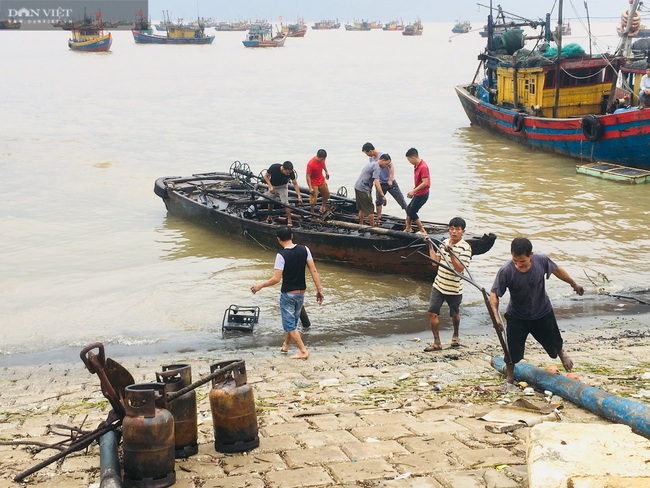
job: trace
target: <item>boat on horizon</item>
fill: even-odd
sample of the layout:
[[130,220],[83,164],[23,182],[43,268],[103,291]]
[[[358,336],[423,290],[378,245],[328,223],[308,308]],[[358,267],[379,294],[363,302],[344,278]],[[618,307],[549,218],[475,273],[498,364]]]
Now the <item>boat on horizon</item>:
[[470,21],[462,21],[458,20],[452,29],[453,34],[454,33],[467,33],[471,31],[471,25]]
[[339,29],[341,24],[339,23],[338,18],[336,21],[330,20],[322,20],[318,22],[315,22],[313,26],[312,25],[312,29],[317,30],[326,30]]
[[370,23],[366,21],[356,22],[352,23],[345,24],[345,30],[348,31],[370,31],[371,29]]
[[297,22],[292,24],[284,25],[281,26],[281,32],[285,34],[288,37],[304,37],[307,31],[307,26],[300,17]]
[[217,31],[246,31],[250,29],[251,25],[250,21],[235,21],[237,22],[229,21],[224,21],[216,23],[213,27]]
[[266,27],[262,25],[253,24],[247,34],[246,39],[242,42],[245,47],[255,48],[268,47],[280,47],[284,46],[287,35],[281,32],[277,32],[275,36],[271,27]]
[[132,33],[135,43],[140,44],[163,44],[186,45],[205,45],[210,44],[214,41],[215,35],[210,36],[205,33],[205,23],[199,22],[193,25],[184,25],[180,19],[178,23],[173,23],[165,20],[166,31],[166,35],[158,35],[149,30],[144,30],[132,29]]
[[71,37],[68,41],[69,49],[74,51],[89,52],[105,52],[109,51],[112,43],[112,36],[110,32],[104,33],[101,17],[101,12],[96,12],[94,21],[84,13],[84,22],[79,26],[71,29]]
[[405,27],[401,19],[399,21],[395,20],[387,23],[382,27],[382,30],[387,31],[403,31]]
[[[332,194],[326,214],[314,214],[309,211],[308,192],[302,189],[301,193],[304,204],[299,203],[295,192],[289,191],[290,198],[287,207],[291,209],[295,242],[309,247],[317,261],[324,261],[376,273],[393,274],[415,279],[431,280],[436,272],[428,256],[428,243],[421,234],[404,232],[405,219],[382,214],[382,226],[360,225],[355,200]],[[163,201],[170,214],[210,228],[221,234],[249,241],[253,252],[261,247],[278,250],[276,235],[278,226],[286,224],[285,210],[280,202],[266,197],[267,187],[261,176],[255,176],[248,165],[237,161],[231,165],[229,172],[214,172],[192,175],[188,177],[163,177],[155,180],[154,191]],[[468,231],[463,238],[471,245],[473,255],[484,254],[491,249],[496,239],[496,234],[471,235]],[[449,235],[447,223],[423,222],[430,240],[441,241]],[[276,203],[277,209],[268,210],[269,203]],[[274,219],[274,223],[266,223],[269,216]]]
[[17,20],[12,17],[7,18],[9,19],[0,20],[0,30],[16,30],[21,28],[22,24],[21,22]]
[[402,35],[409,36],[418,36],[422,35],[423,31],[423,26],[419,18],[418,20],[405,26],[404,30],[402,31]]
[[504,137],[511,141],[531,148],[563,155],[578,159],[585,163],[601,162],[646,169],[650,168],[650,110],[640,110],[637,97],[641,79],[646,67],[648,51],[634,52],[631,47],[630,24],[622,21],[619,31],[621,46],[615,54],[588,54],[577,44],[562,45],[561,29],[562,19],[558,18],[558,29],[552,29],[549,14],[546,20],[528,23],[531,28],[542,27],[541,35],[526,37],[535,40],[545,40],[540,49],[532,51],[524,50],[524,34],[513,30],[488,38],[486,50],[479,57],[479,67],[473,80],[467,84],[456,86],[455,90],[471,124]]

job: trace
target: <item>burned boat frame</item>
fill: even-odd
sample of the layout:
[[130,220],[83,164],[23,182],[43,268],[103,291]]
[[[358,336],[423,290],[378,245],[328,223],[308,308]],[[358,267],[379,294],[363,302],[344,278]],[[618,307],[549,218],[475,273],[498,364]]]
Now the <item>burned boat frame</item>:
[[[422,235],[403,232],[405,219],[383,215],[381,227],[359,225],[355,200],[347,198],[343,190],[329,200],[331,207],[324,215],[312,213],[298,203],[297,195],[290,191],[289,205],[285,205],[265,195],[267,188],[262,174],[255,176],[246,163],[234,162],[229,172],[215,172],[196,174],[189,177],[162,177],[155,181],[154,191],[164,202],[170,214],[213,228],[222,234],[252,241],[267,249],[278,250],[276,234],[277,224],[266,223],[266,216],[286,213],[284,207],[289,207],[296,216],[293,220],[294,241],[309,247],[317,261],[331,262],[366,271],[399,275],[416,279],[431,279],[436,272],[428,256],[428,245]],[[466,234],[465,239],[472,247],[473,255],[483,254],[492,247],[496,238],[495,234],[485,234],[479,237]],[[447,224],[423,222],[429,238],[440,241],[447,235]],[[274,203],[279,210],[268,210],[269,203]],[[301,194],[304,200],[308,199],[308,192]],[[284,223],[281,216],[278,223]]]

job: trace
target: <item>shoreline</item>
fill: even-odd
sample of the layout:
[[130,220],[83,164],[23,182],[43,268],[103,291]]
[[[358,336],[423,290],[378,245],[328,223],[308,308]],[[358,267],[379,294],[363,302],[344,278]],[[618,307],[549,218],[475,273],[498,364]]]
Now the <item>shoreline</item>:
[[[489,434],[479,416],[521,396],[522,392],[504,393],[502,376],[491,367],[490,358],[501,355],[497,338],[491,331],[483,336],[461,335],[462,347],[451,349],[443,334],[443,352],[423,353],[424,340],[416,338],[368,346],[334,346],[310,348],[310,359],[299,362],[279,353],[279,348],[249,351],[228,355],[245,361],[248,380],[254,391],[261,446],[248,453],[222,455],[214,450],[208,384],[198,388],[199,454],[176,463],[177,486],[245,487],[342,486],[380,486],[372,483],[404,477],[432,480],[424,486],[455,486],[461,479],[478,476],[497,479],[495,486],[526,487],[526,427],[509,434]],[[59,424],[92,429],[106,418],[110,406],[101,393],[98,377],[87,372],[81,361],[67,363],[0,368],[0,436],[5,443],[14,440],[52,443],[60,439],[47,426]],[[619,394],[636,395],[647,403],[645,373],[650,374],[650,314],[626,315],[572,320],[571,329],[562,326],[567,351],[582,382]],[[99,481],[97,445],[69,456],[61,463],[55,463],[28,477],[30,484],[41,486],[86,486]],[[121,358],[108,346],[105,353],[126,368],[137,382],[152,381],[163,364],[190,363],[194,381],[208,373],[210,364],[226,359],[207,353],[173,354]],[[0,479],[11,487],[13,477],[52,455],[52,450],[33,452],[23,445],[0,445]],[[564,400],[561,422],[585,422],[606,425],[606,421]],[[543,367],[561,362],[550,359],[534,340],[527,343],[526,362]],[[543,391],[525,399],[545,403]],[[432,451],[438,451],[442,460],[431,462]],[[508,466],[498,471],[496,465]]]

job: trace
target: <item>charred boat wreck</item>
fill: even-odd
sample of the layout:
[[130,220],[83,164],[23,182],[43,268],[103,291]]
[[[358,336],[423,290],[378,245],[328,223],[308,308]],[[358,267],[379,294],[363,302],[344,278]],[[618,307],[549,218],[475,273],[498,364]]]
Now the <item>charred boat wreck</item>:
[[[309,246],[317,260],[336,263],[367,271],[400,275],[417,279],[431,279],[436,272],[428,256],[428,244],[421,234],[403,232],[406,219],[382,215],[382,226],[359,225],[355,199],[347,198],[344,187],[336,195],[332,194],[326,214],[316,214],[309,211],[309,205],[299,206],[296,192],[291,192],[288,206],[292,213],[295,242]],[[252,173],[247,163],[234,162],[229,172],[215,172],[196,174],[189,177],[163,177],[156,180],[153,191],[163,200],[170,214],[213,228],[220,233],[251,241],[271,250],[277,249],[276,231],[278,224],[286,223],[285,217],[277,217],[274,223],[267,223],[267,216],[285,215],[285,210],[280,202],[265,195],[267,187],[261,174],[257,176]],[[476,237],[466,232],[464,239],[472,246],[473,255],[484,254],[492,248],[497,235],[491,233]],[[423,222],[429,239],[441,241],[447,234],[447,223]],[[270,202],[276,206],[275,210],[268,210]],[[301,195],[306,202],[309,195],[305,192]]]

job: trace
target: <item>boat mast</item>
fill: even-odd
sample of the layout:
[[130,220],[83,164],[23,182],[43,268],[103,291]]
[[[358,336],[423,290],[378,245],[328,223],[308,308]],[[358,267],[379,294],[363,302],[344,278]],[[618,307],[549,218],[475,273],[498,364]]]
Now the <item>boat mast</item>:
[[622,39],[621,44],[621,51],[622,55],[628,58],[631,57],[632,53],[631,46],[632,42],[632,38],[627,35],[631,32],[634,17],[640,2],[640,0],[633,0],[632,4],[628,12],[627,23],[625,29],[621,29],[620,34]]
[[591,32],[590,19],[587,1],[585,0],[584,5],[587,15],[588,30],[589,48],[590,49],[589,54],[590,58],[592,55],[592,40]]
[[563,1],[559,0],[558,17],[558,26],[556,36],[557,51],[555,81],[555,96],[553,108],[553,117],[558,118],[558,111],[560,92],[561,68],[562,40],[562,23]]

